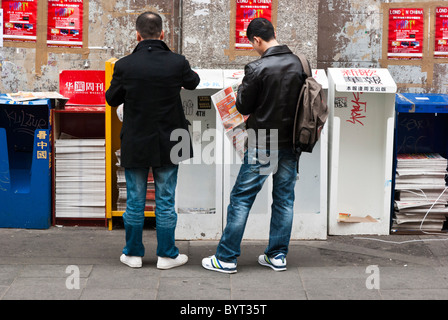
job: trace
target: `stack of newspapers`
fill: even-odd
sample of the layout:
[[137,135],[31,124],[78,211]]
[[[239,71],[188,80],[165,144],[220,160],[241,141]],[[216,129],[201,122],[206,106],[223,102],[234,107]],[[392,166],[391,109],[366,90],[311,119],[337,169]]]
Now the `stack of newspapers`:
[[[116,169],[117,180],[118,196],[116,204],[117,206],[117,211],[126,211],[127,192],[125,174],[125,169],[120,166],[121,157],[121,153],[120,149],[115,152],[117,159],[117,171]],[[151,169],[148,175],[147,188],[146,202],[145,207],[145,211],[155,211],[155,189],[153,175]]]
[[448,198],[448,190],[446,190],[447,160],[435,152],[427,154],[397,154],[397,162],[395,190],[395,216],[392,227],[393,231],[442,231],[443,225],[448,215],[448,210],[447,206]]
[[105,218],[105,139],[59,139],[55,141],[55,216],[61,218]]

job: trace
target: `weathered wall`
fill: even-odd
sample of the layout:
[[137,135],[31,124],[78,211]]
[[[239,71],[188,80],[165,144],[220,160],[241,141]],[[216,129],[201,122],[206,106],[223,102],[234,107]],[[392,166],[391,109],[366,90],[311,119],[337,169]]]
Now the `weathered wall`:
[[[258,58],[257,57],[237,56],[233,62],[224,52],[229,49],[230,17],[230,0],[184,0],[183,5],[183,33],[182,46],[183,54],[187,56],[192,66],[203,68],[222,68],[226,69],[241,68],[247,63]],[[318,2],[314,0],[280,0],[278,4],[276,36],[279,43],[288,45],[293,52],[303,52],[314,66],[316,65],[317,51],[317,16]]]
[[0,92],[33,91],[59,91],[59,74],[60,70],[80,69],[104,70],[104,62],[112,57],[121,57],[130,53],[136,45],[135,20],[139,13],[149,10],[158,11],[162,16],[167,35],[165,40],[172,49],[177,51],[179,47],[180,23],[179,4],[180,0],[159,0],[155,1],[139,0],[90,0],[85,2],[84,6],[88,6],[89,13],[88,34],[88,45],[84,54],[76,53],[69,49],[59,50],[48,49],[46,53],[47,61],[36,71],[36,46],[32,47],[18,43],[5,43],[5,47],[0,48],[0,69],[1,75]]
[[318,39],[317,61],[320,68],[357,66],[358,67],[378,67],[378,62],[381,57],[382,14],[380,8],[380,1],[376,0],[319,0],[318,29],[319,36]]
[[[383,23],[383,17],[386,13],[387,20],[387,8],[391,7],[412,6],[419,8],[423,7],[426,13],[438,6],[448,6],[447,1],[413,1],[393,0],[389,1],[371,0],[320,0],[318,12],[318,46],[317,63],[319,68],[338,67],[369,67],[376,68],[381,67],[388,68],[397,84],[399,92],[425,92],[448,93],[448,78],[446,60],[433,59],[431,48],[430,34],[425,35],[423,60],[404,61],[388,60],[386,56],[387,27]],[[429,20],[425,22],[433,25],[434,21]],[[429,30],[430,26],[424,26]]]
[[[166,41],[172,49],[185,55],[194,68],[241,68],[258,56],[238,56],[231,60],[227,54],[230,44],[230,16],[231,0],[90,0],[85,3],[89,10],[88,47],[82,52],[47,50],[41,67],[36,62],[36,48],[17,44],[4,44],[9,47],[0,48],[0,92],[59,90],[58,83],[59,71],[67,69],[104,69],[104,62],[111,57],[119,58],[130,53],[136,45],[135,36],[135,20],[138,14],[146,10],[155,10],[162,14],[166,31]],[[295,52],[304,52],[314,67],[322,68],[335,67],[387,67],[391,72],[401,91],[420,91],[448,93],[447,61],[435,62],[425,60],[421,63],[391,63],[383,58],[384,37],[387,33],[383,28],[383,14],[385,5],[420,4],[430,3],[448,6],[448,1],[356,0],[278,0],[277,25],[277,37],[280,43],[286,44]]]
[[[237,57],[232,62],[224,51],[229,48],[230,8],[230,0],[90,0],[85,3],[89,10],[88,50],[84,53],[54,52],[50,49],[46,54],[47,60],[36,71],[36,49],[18,44],[4,44],[9,47],[0,48],[0,69],[1,75],[0,92],[33,91],[59,91],[58,78],[60,70],[71,69],[104,69],[104,62],[111,57],[119,58],[130,53],[135,46],[135,20],[138,14],[147,10],[154,10],[162,14],[166,36],[166,42],[174,51],[181,52],[189,59],[192,66],[198,68],[240,68],[258,57]],[[292,50],[304,52],[314,66],[316,65],[317,45],[317,2],[310,0],[280,0],[278,7],[278,18],[277,37],[280,42],[289,45]]]

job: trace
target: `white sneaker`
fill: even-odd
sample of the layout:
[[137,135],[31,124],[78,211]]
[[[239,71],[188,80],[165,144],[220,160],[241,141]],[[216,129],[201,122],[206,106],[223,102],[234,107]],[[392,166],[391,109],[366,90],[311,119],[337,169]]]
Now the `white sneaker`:
[[221,261],[215,257],[215,255],[202,259],[202,266],[206,269],[214,271],[216,271],[224,273],[236,273],[237,271],[237,264],[235,263],[228,263]]
[[128,266],[132,268],[138,268],[142,267],[142,257],[136,256],[128,256],[124,254],[123,253],[120,257],[120,261]]
[[183,265],[187,263],[188,259],[187,255],[183,254],[179,254],[176,258],[158,257],[157,267],[158,269],[162,269],[164,270],[169,269]]
[[276,271],[282,271],[286,270],[286,258],[284,254],[280,253],[275,256],[270,258],[264,254],[259,256],[258,261],[260,265],[267,266],[271,268]]

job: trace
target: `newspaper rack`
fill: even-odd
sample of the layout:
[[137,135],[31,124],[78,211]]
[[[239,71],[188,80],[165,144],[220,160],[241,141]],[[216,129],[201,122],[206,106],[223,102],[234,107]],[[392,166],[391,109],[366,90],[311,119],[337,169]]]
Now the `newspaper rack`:
[[[387,69],[339,68],[328,68],[329,84],[328,104],[330,108],[329,127],[329,235],[374,234],[389,235],[392,176],[393,142],[394,136],[394,110],[396,85]],[[373,219],[358,219],[358,223],[347,223],[339,219],[341,214],[348,214],[352,217],[364,218],[370,215]]]

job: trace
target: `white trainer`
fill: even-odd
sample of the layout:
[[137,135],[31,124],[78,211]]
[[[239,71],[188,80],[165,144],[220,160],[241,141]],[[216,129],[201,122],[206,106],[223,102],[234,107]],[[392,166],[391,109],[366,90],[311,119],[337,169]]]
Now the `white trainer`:
[[176,258],[158,257],[157,266],[158,269],[160,269],[164,270],[169,269],[180,266],[186,264],[188,260],[188,256],[184,254],[179,254]]
[[120,257],[120,261],[128,266],[132,268],[138,268],[142,267],[142,257],[136,256],[128,256],[124,254],[123,253]]
[[286,258],[284,254],[278,254],[274,257],[269,258],[267,255],[264,254],[259,256],[258,261],[260,265],[269,267],[276,271],[283,271],[287,269],[286,266]]
[[206,269],[219,272],[226,273],[236,273],[237,271],[237,264],[235,263],[229,263],[221,261],[215,257],[215,255],[202,259],[202,266]]

